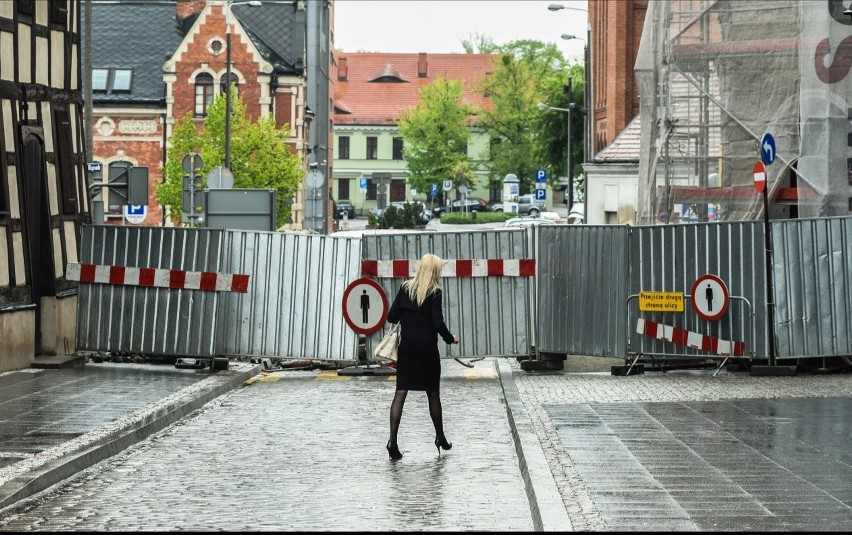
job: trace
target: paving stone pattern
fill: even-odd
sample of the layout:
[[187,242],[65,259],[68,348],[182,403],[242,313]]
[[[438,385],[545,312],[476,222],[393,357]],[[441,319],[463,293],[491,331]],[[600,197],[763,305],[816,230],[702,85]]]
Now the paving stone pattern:
[[424,392],[409,392],[398,438],[404,459],[391,463],[385,449],[388,433],[389,406],[396,382],[378,377],[356,377],[343,381],[305,372],[288,372],[258,381],[216,399],[199,411],[118,456],[100,464],[54,492],[37,497],[0,519],[0,530],[37,531],[211,530],[474,531],[531,531],[530,510],[506,416],[500,384],[495,373],[471,381],[464,373],[442,380],[442,397],[446,432],[454,448],[439,456],[434,446],[434,433]]
[[784,531],[847,530],[852,523],[852,420],[852,375],[777,377],[752,377],[746,374],[723,373],[713,378],[709,372],[671,372],[624,377],[600,373],[539,375],[515,373],[516,383],[527,407],[575,529],[601,531],[739,531],[762,530]]

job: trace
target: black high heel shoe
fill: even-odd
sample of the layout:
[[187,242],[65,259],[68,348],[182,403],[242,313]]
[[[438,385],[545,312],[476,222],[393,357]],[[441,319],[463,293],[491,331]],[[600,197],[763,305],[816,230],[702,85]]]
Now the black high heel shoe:
[[452,443],[447,442],[446,437],[436,437],[434,444],[438,450],[439,456],[441,452],[441,449],[448,450],[452,449]]
[[398,448],[397,444],[392,444],[390,440],[387,444],[386,448],[388,451],[391,460],[397,460],[402,459],[403,455]]

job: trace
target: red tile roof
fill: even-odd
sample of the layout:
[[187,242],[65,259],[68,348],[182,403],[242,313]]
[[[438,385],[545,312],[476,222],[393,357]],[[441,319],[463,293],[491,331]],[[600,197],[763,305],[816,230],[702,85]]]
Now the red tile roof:
[[[475,92],[476,85],[489,73],[493,71],[492,58],[497,56],[490,54],[437,54],[415,53],[337,53],[335,71],[333,75],[335,108],[333,118],[335,124],[360,125],[395,125],[402,110],[417,105],[419,90],[435,81],[439,75],[449,80],[463,80],[464,93],[463,102],[475,106],[485,105],[488,99]],[[425,67],[426,77],[419,76],[419,68]],[[340,74],[345,74],[345,80],[340,79]]]

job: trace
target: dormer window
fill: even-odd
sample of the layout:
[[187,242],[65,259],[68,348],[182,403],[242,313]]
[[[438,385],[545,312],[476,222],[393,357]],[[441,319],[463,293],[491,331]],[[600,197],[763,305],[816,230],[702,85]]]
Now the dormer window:
[[108,69],[110,68],[95,68],[91,70],[92,81],[91,79],[93,92],[113,93],[130,92],[132,87],[132,69],[118,68]]
[[92,69],[92,90],[100,92],[106,92],[109,73],[109,69]]
[[132,73],[132,69],[115,69],[113,73],[112,91],[120,91],[129,92],[131,89]]
[[368,82],[379,83],[406,83],[408,82],[393,65],[387,64]]

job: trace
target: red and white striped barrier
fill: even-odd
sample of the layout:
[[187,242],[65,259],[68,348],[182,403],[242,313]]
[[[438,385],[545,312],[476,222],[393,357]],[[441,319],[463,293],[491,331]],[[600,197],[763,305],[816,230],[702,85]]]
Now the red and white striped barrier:
[[[535,276],[535,259],[457,259],[457,260],[443,260],[441,277],[530,277]],[[420,260],[362,260],[362,277],[395,278],[409,278],[415,275],[419,266]]]
[[740,341],[729,341],[679,328],[661,324],[639,318],[637,324],[637,333],[704,351],[731,357],[740,357],[744,355],[745,343]]
[[66,274],[66,279],[86,283],[96,283],[118,285],[123,285],[209,291],[225,291],[247,293],[249,279],[249,275],[150,268],[141,268],[81,263],[68,263]]

